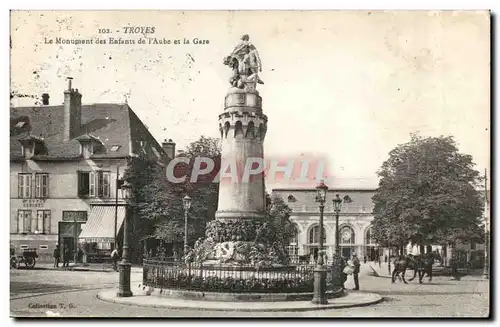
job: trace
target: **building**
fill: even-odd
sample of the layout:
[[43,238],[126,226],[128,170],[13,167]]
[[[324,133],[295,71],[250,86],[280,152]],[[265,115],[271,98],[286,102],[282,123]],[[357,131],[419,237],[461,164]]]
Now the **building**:
[[82,96],[77,89],[72,89],[70,78],[68,88],[64,93],[64,105],[49,106],[48,95],[43,95],[44,105],[29,107],[11,107],[10,112],[10,242],[19,254],[23,248],[36,247],[42,260],[51,257],[57,242],[73,251],[80,238],[91,244],[93,252],[109,251],[115,245],[115,234],[120,245],[120,229],[125,216],[125,201],[117,188],[117,180],[123,176],[129,158],[140,156],[155,158],[161,162],[174,155],[175,143],[166,141],[161,147],[128,104],[101,104],[82,105]]
[[[375,242],[371,234],[371,223],[374,218],[372,197],[377,192],[375,188],[345,188],[341,189],[329,189],[324,211],[324,246],[326,251],[327,259],[332,257],[335,251],[335,215],[332,201],[337,193],[342,199],[347,195],[351,201],[344,201],[339,216],[339,240],[341,255],[348,258],[355,252],[362,261],[366,255],[367,261],[374,261],[378,256],[383,257],[389,255],[389,249],[380,247]],[[304,256],[308,259],[316,254],[319,246],[319,205],[316,201],[317,190],[313,188],[281,188],[272,190],[272,194],[281,197],[292,210],[290,220],[296,224],[297,234],[289,243],[289,252],[296,261],[300,256]],[[484,244],[457,244],[455,249],[464,261],[469,262],[476,267],[481,266],[484,261]],[[440,251],[446,265],[448,259],[452,257],[451,248],[444,248],[440,246],[431,246],[432,250]],[[408,245],[404,252],[416,254],[420,253],[420,247]],[[489,210],[485,210],[485,218],[489,221]],[[489,203],[490,192],[488,192],[488,202]]]
[[[372,237],[370,231],[371,225],[373,204],[371,199],[375,193],[375,189],[329,189],[324,212],[324,242],[327,258],[332,258],[335,250],[335,216],[332,199],[338,194],[342,198],[348,195],[353,202],[349,203],[345,202],[339,215],[340,250],[343,256],[350,257],[354,252],[361,258],[367,255],[367,260],[374,260],[379,254],[379,250]],[[297,234],[290,244],[289,250],[293,257],[314,255],[319,245],[319,206],[315,199],[317,192],[315,188],[307,189],[274,189],[272,193],[282,198],[292,210],[290,220],[296,224]]]

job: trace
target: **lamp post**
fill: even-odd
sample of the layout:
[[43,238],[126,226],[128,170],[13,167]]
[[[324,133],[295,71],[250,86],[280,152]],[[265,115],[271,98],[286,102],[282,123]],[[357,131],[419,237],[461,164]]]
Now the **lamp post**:
[[335,197],[332,201],[335,215],[335,253],[334,253],[332,266],[334,273],[334,285],[338,288],[344,288],[344,281],[342,277],[342,272],[344,265],[343,259],[340,253],[340,244],[339,239],[340,241],[339,220],[339,215],[342,208],[343,201],[346,201],[348,203],[352,202],[351,198],[347,194],[342,200],[337,193]]
[[484,204],[485,208],[484,209],[485,229],[484,233],[485,233],[484,256],[483,273],[483,277],[486,279],[490,278],[489,277],[489,259],[488,255],[489,249],[489,225],[488,227],[489,221],[489,208],[487,188],[487,172],[485,168],[485,187]]
[[184,224],[184,256],[188,255],[187,254],[188,248],[187,242],[188,228],[188,212],[191,206],[192,199],[187,195],[183,198],[184,216],[185,219]]
[[118,190],[121,189],[122,185],[124,184],[124,180],[123,179],[119,179],[119,166],[117,166],[116,173],[116,181],[115,186],[116,184],[115,191],[115,210],[114,229],[114,247],[116,250],[117,246],[117,227],[118,207]]
[[[123,234],[123,251],[122,260],[119,264],[119,289],[117,293],[117,297],[129,297],[134,294],[131,292],[130,283],[131,265],[129,259],[129,249],[128,245],[129,239],[128,232],[128,224],[129,216],[127,210],[127,205],[125,208],[125,214]],[[121,186],[122,193],[122,197],[126,200],[130,197],[131,186],[125,181]]]
[[332,200],[334,208],[335,216],[335,253],[340,255],[339,232],[339,215],[341,208],[342,204],[342,200],[339,196],[339,194],[336,194],[336,197]]
[[323,264],[324,263],[323,256],[323,234],[324,205],[326,201],[326,197],[328,188],[322,180],[321,183],[316,187],[317,191],[317,195],[316,199],[319,204],[320,211],[319,234],[319,245],[318,258],[316,266],[314,272],[314,293],[312,301],[313,304],[327,304],[328,302],[326,296],[326,270]]

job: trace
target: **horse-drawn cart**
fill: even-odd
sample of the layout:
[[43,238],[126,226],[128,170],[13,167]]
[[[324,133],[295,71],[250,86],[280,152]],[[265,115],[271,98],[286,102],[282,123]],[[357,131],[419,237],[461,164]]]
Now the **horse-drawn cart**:
[[34,268],[36,263],[36,258],[38,258],[37,249],[35,248],[29,248],[23,249],[23,253],[24,254],[15,256],[15,249],[11,248],[10,259],[10,264],[12,268],[19,268],[21,264],[25,264],[26,268]]

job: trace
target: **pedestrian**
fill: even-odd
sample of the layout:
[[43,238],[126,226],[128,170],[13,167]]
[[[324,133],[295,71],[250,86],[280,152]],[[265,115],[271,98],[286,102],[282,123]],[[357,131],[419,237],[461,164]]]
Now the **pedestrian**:
[[54,267],[57,268],[60,261],[60,249],[59,244],[56,243],[56,246],[53,252],[54,263]]
[[69,267],[69,262],[71,254],[69,247],[67,246],[64,251],[63,254],[63,267]]
[[119,255],[117,248],[116,248],[112,251],[111,256],[111,257],[113,264],[113,270],[118,271],[118,269],[117,264],[120,256]]
[[386,254],[384,258],[385,258],[385,263],[389,262],[388,261],[388,258]]
[[83,242],[82,244],[83,258],[82,257],[83,266],[88,266],[88,262],[89,244],[87,242]]
[[364,264],[366,264],[367,260],[367,258],[365,254],[364,256]]
[[340,258],[341,258],[341,277],[342,287],[344,291],[346,289],[345,284],[346,283],[348,274],[345,271],[347,259],[346,261],[345,258],[341,256]]
[[360,262],[355,252],[353,255],[352,261],[354,266],[353,274],[354,278],[354,282],[355,286],[354,290],[359,290],[359,280],[358,278],[360,270]]

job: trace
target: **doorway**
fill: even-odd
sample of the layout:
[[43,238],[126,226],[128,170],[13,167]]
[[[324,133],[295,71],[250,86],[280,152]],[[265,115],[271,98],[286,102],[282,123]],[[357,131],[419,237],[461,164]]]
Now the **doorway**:
[[341,247],[341,253],[343,257],[347,258],[351,258],[351,255],[352,251],[351,247]]

